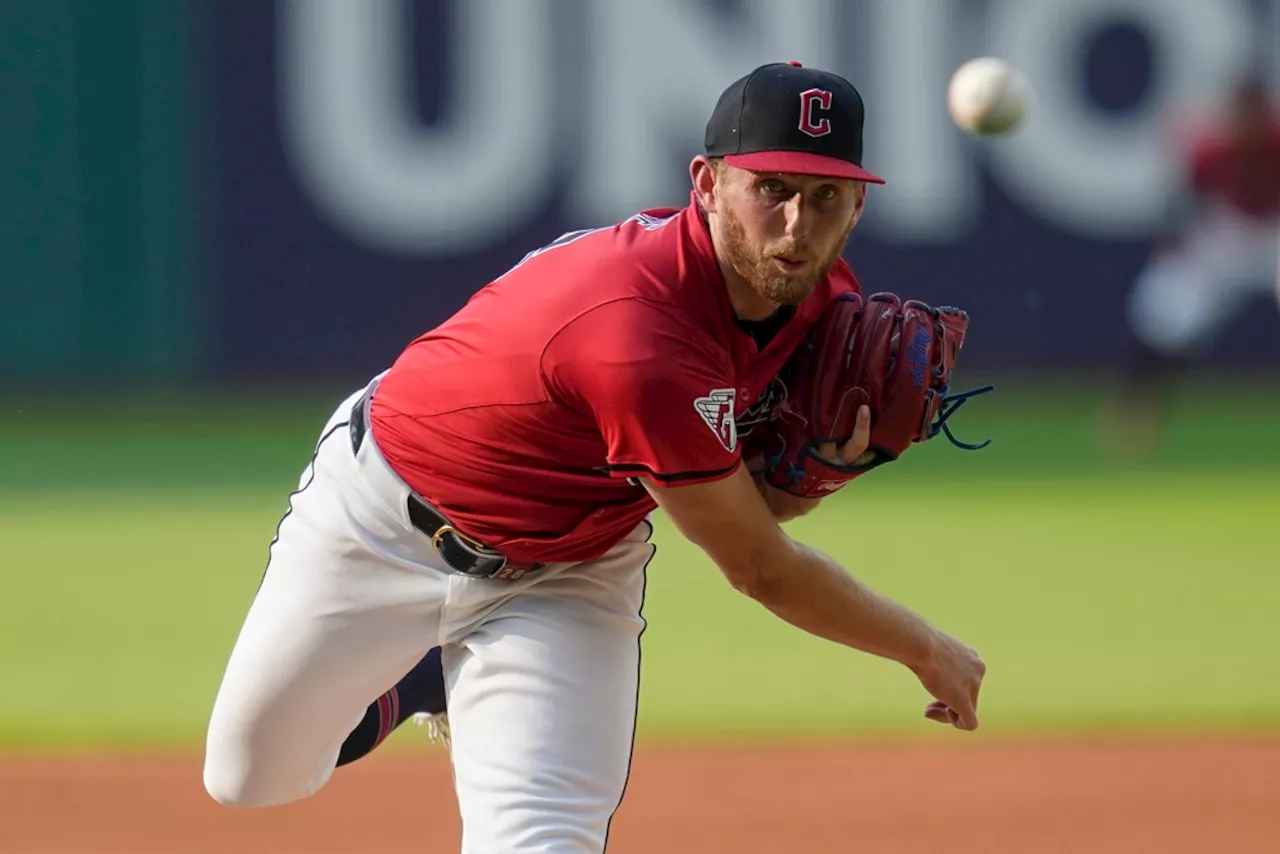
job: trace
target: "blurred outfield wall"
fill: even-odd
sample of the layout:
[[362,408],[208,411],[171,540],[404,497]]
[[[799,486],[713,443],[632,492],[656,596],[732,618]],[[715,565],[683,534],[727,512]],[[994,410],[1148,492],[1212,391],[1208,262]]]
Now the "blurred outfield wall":
[[41,0],[0,3],[0,381],[64,379],[82,382],[184,375],[203,368],[209,329],[197,305],[213,284],[200,252],[216,246],[201,188],[216,168],[200,138],[210,104],[196,83],[206,39],[193,28],[195,5],[159,0]]
[[[280,379],[357,380],[384,366],[410,337],[439,321],[531,247],[570,229],[607,223],[640,207],[686,202],[688,158],[699,150],[704,120],[722,86],[760,62],[794,59],[844,72],[863,90],[868,106],[867,164],[890,181],[878,189],[848,255],[867,287],[963,305],[975,316],[966,370],[1106,368],[1124,351],[1123,297],[1160,222],[1172,172],[1160,132],[1172,104],[1210,103],[1247,61],[1280,71],[1280,0],[718,0],[358,0],[46,0],[0,4],[0,384],[162,380]],[[942,97],[947,74],[959,61],[982,52],[1006,55],[1027,70],[1038,92],[1032,118],[1015,138],[978,144],[949,126]],[[1280,320],[1264,311],[1214,356],[1217,365],[1280,366]]]

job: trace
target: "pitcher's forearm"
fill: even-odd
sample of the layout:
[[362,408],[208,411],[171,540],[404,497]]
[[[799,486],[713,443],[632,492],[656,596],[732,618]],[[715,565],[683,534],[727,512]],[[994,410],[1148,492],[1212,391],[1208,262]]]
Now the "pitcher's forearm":
[[929,660],[938,631],[916,613],[869,588],[833,560],[815,549],[796,543],[796,556],[792,564],[767,574],[757,589],[745,591],[780,618],[809,633],[862,651],[896,661],[916,670]]

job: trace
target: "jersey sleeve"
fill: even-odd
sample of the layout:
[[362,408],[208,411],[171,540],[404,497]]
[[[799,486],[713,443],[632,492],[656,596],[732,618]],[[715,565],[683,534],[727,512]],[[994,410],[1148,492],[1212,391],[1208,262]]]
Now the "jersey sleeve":
[[580,412],[587,413],[598,429],[606,449],[605,467],[611,476],[629,478],[643,477],[672,486],[720,479],[734,471],[741,460],[734,418],[737,395],[730,355],[702,331],[659,308],[630,298],[600,306],[573,321],[555,337],[543,357],[543,374],[554,395]]

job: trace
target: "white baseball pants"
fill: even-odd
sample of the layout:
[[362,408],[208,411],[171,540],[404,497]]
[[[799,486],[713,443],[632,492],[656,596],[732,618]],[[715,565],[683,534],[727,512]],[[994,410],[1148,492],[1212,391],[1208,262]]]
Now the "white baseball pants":
[[312,795],[330,778],[342,743],[374,700],[396,683],[431,647],[442,646],[452,739],[451,755],[462,820],[464,854],[601,852],[628,775],[636,713],[645,567],[655,551],[647,521],[598,562],[551,565],[513,581],[472,579],[445,571],[428,538],[408,523],[406,504],[410,489],[389,469],[369,431],[355,454],[347,424],[360,390],[341,404],[328,422],[271,546],[268,567],[230,656],[208,727],[204,779],[208,792],[224,805],[276,805]]
[[1258,294],[1277,293],[1277,260],[1280,249],[1280,222],[1246,220],[1216,208],[1207,211],[1187,234],[1181,246],[1153,257],[1144,268],[1130,293],[1126,308],[1131,329],[1145,345],[1165,355],[1190,357],[1200,355],[1214,339]]

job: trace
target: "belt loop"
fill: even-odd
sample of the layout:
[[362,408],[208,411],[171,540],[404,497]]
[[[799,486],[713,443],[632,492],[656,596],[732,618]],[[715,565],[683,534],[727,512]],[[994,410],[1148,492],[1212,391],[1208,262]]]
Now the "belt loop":
[[353,454],[359,452],[366,430],[364,419],[363,405],[364,395],[353,405],[349,418],[348,426]]
[[353,453],[358,453],[364,439],[369,431],[371,404],[373,393],[380,381],[381,374],[373,379],[352,407],[349,419],[349,428]]

